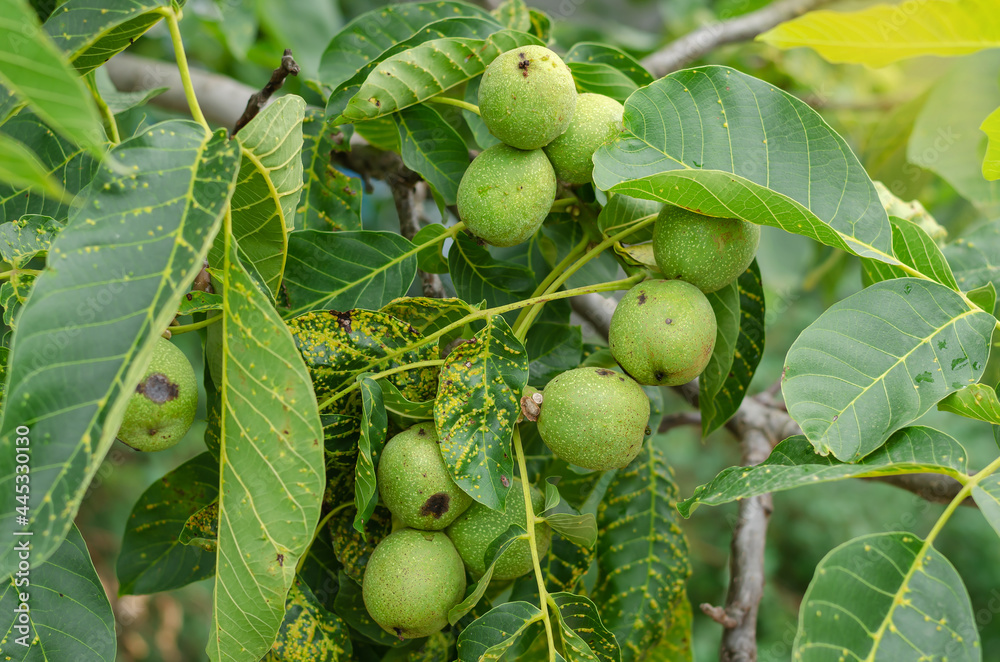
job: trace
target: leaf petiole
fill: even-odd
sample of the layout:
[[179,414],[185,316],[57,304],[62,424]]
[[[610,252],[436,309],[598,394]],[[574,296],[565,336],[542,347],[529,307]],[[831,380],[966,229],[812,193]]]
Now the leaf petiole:
[[209,125],[203,114],[194,91],[192,80],[179,28],[179,14],[172,8],[164,8],[157,10],[164,18],[167,24],[175,54],[176,62],[187,102],[193,119],[207,130],[211,131]]
[[454,106],[473,113],[478,116],[480,115],[480,110],[478,106],[465,101],[446,96],[440,96],[440,95],[425,99],[425,102]]
[[172,336],[189,332],[204,328],[220,320],[223,316],[221,313],[214,316],[197,322],[185,325],[181,325],[168,328]]

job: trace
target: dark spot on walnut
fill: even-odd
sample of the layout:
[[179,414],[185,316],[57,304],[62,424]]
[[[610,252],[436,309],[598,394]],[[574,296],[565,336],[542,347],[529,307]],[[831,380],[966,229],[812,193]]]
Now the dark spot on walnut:
[[662,371],[658,371],[653,374],[654,378],[657,382],[661,382],[665,377],[665,373],[661,372]]
[[526,59],[524,53],[519,53],[520,60],[517,66],[521,70],[524,77],[528,77],[528,69],[530,65],[530,60]]
[[595,371],[597,375],[604,376],[612,376],[617,374],[612,370],[601,368]]
[[425,429],[421,428],[419,428],[418,431],[418,436],[426,436],[426,432]]
[[641,292],[640,291],[638,298],[637,297],[638,305],[642,305],[646,302],[647,298],[645,293]]
[[450,496],[446,493],[440,492],[433,495],[426,500],[422,506],[420,512],[421,516],[432,515],[435,519],[439,519],[450,510]]
[[672,318],[666,318],[665,323],[669,325],[673,323],[673,322]]
[[405,639],[403,636],[403,631],[401,628],[397,627],[393,627],[393,630],[396,634],[400,641],[404,641]]
[[156,404],[161,404],[177,398],[179,394],[179,388],[177,384],[170,381],[166,376],[161,373],[153,373],[137,385],[136,392],[143,395],[152,402]]

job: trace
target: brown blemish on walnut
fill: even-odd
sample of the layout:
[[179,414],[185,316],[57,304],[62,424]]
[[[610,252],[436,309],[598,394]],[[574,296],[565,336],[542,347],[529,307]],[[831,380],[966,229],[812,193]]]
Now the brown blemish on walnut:
[[638,296],[637,301],[638,305],[642,305],[646,302],[647,298],[644,292],[640,292]]
[[421,516],[426,516],[430,515],[437,519],[439,519],[450,510],[450,496],[446,493],[440,492],[433,495],[426,500],[422,506],[420,512]]
[[155,404],[163,404],[178,397],[179,393],[179,386],[161,373],[153,373],[137,385],[136,392],[144,396]]
[[614,371],[608,369],[600,368],[595,371],[597,375],[604,376],[612,376],[616,374]]

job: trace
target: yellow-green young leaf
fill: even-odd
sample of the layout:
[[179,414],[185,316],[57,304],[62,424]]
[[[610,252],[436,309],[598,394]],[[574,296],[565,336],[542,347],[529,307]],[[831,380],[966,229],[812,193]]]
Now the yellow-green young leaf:
[[310,543],[319,518],[324,482],[323,433],[309,372],[300,357],[291,334],[277,312],[246,273],[230,240],[224,263],[224,307],[222,320],[211,327],[220,335],[221,377],[217,385],[221,402],[221,426],[219,519],[216,580],[213,598],[213,621],[208,651],[211,660],[259,659],[268,651],[283,620],[286,595],[293,581],[297,562]]
[[326,609],[303,581],[296,580],[288,594],[285,607],[286,611],[277,638],[271,648],[269,660],[276,662],[340,662],[352,659],[352,647],[348,627],[340,617]]
[[950,662],[978,662],[982,659],[979,634],[968,593],[960,577],[948,560],[931,546],[910,533],[892,532],[862,536],[835,548],[819,564],[800,607],[798,631],[793,646],[792,659],[803,662],[825,662],[831,659],[831,650],[845,659],[879,662],[925,659],[942,659],[944,650]]
[[[976,308],[972,311],[958,293],[932,280],[902,278],[879,282],[831,306],[798,337],[786,355],[781,388],[789,413],[819,453],[847,462],[857,461],[879,447],[896,431],[908,425],[948,395],[978,381],[986,366],[995,317]],[[850,363],[840,360],[844,355],[853,357]]]
[[[241,259],[252,268],[250,275],[259,277],[260,283],[273,297],[277,295],[285,265],[288,244],[287,233],[291,229],[303,180],[303,168],[299,153],[303,146],[302,127],[305,103],[299,96],[287,95],[269,105],[237,134],[236,139],[242,147],[239,179],[232,199],[232,226]],[[225,257],[224,236],[220,233],[209,255],[210,265],[220,267]]]
[[34,12],[26,0],[0,0],[0,83],[12,90],[55,130],[98,157],[103,156],[104,133],[93,97],[75,70],[68,64],[51,38],[42,29]]
[[933,428],[914,426],[899,430],[880,448],[857,463],[845,463],[828,456],[818,455],[804,435],[796,435],[779,443],[764,462],[752,467],[731,467],[724,470],[709,483],[696,488],[692,496],[678,505],[678,511],[686,518],[700,505],[719,505],[763,494],[850,478],[922,473],[938,473],[963,481],[968,477],[966,451],[955,439]]
[[[98,576],[84,540],[74,524],[67,537],[44,565],[31,564],[29,584],[14,585],[15,576],[7,577],[0,589],[0,611],[3,615],[0,625],[4,632],[4,651],[12,660],[15,650],[18,660],[74,660],[100,662],[114,662],[116,655],[115,619],[101,580]],[[28,632],[22,633],[15,629],[14,625],[24,625],[16,611],[22,603],[18,594],[29,592]],[[18,538],[26,542],[29,537]]]
[[882,4],[854,12],[841,12],[826,10],[815,11],[781,24],[757,38],[780,48],[811,47],[830,62],[864,63],[873,66],[883,66],[903,59],[925,55],[958,56],[1000,46],[1000,4],[995,0],[925,0],[897,5]]
[[20,142],[4,134],[0,134],[0,180],[13,187],[23,190],[27,189],[46,194],[51,197],[68,203],[71,197],[51,175],[33,152]]
[[515,423],[520,413],[520,395],[527,382],[528,360],[524,347],[501,316],[495,315],[488,318],[484,327],[471,339],[454,348],[441,367],[434,416],[443,458],[458,486],[475,499],[490,508],[502,510],[513,478],[513,464],[511,442]]
[[634,662],[641,659],[650,646],[662,638],[670,626],[671,606],[684,591],[686,581],[691,572],[687,541],[679,525],[679,516],[675,507],[678,491],[662,452],[648,441],[637,458],[625,468],[618,471],[599,507],[598,522],[600,528],[597,557],[599,577],[590,597],[600,606],[603,623],[613,632],[622,652],[622,662]]
[[[42,563],[67,533],[87,488],[114,439],[127,404],[162,333],[176,313],[179,301],[197,275],[230,197],[236,175],[238,152],[222,132],[212,135],[193,122],[175,120],[155,125],[117,147],[112,156],[130,170],[126,178],[102,167],[66,226],[55,239],[48,256],[49,267],[35,280],[33,293],[21,311],[10,357],[9,388],[5,402],[0,448],[14,449],[16,426],[29,426],[33,445],[32,509],[28,528],[34,531],[33,562]],[[8,574],[17,564],[11,552],[14,512],[0,513],[0,574]],[[0,453],[0,485],[14,493],[13,454]]]
[[985,157],[983,163],[983,175],[987,180],[992,181],[1000,179],[1000,107],[986,118],[980,128],[987,135],[989,140]]
[[939,410],[946,411],[970,418],[987,422],[996,425],[1000,425],[1000,401],[994,388],[984,384],[973,384],[957,392],[953,393],[937,404]]
[[98,68],[119,52],[127,48],[138,38],[162,18],[160,11],[169,10],[174,6],[179,8],[185,4],[184,0],[115,0],[113,5],[97,0],[68,0],[57,8],[44,23],[44,29],[64,52],[80,73],[85,74]]

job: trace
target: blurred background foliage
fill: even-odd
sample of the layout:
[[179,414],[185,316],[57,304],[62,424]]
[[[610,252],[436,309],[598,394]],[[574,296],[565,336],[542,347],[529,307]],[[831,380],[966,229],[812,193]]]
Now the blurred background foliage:
[[[979,172],[986,142],[977,125],[1000,101],[1000,51],[951,60],[924,58],[876,70],[857,65],[831,65],[806,48],[784,51],[754,42],[721,47],[704,61],[729,65],[777,85],[811,104],[852,146],[872,176],[904,200],[918,199],[953,238],[1000,213],[1000,182],[989,185]],[[799,604],[817,563],[832,548],[858,535],[902,529],[925,535],[943,508],[885,484],[851,481],[777,494],[768,536],[766,592],[760,610],[759,659],[763,662],[789,661]],[[163,453],[142,454],[116,443],[99,471],[77,519],[114,606],[119,628],[120,661],[178,662],[202,659],[210,621],[211,584],[203,582],[169,594],[116,598],[114,567],[127,517],[135,500],[152,482],[199,451],[205,423],[196,423],[185,442]],[[286,48],[291,48],[304,73],[287,81],[282,93],[297,93],[320,106],[321,98],[305,84],[332,35],[356,15],[386,2],[378,0],[188,0],[181,25],[190,63],[260,88]],[[765,227],[758,257],[766,290],[767,350],[751,390],[764,390],[780,377],[784,354],[797,335],[829,305],[862,287],[857,261],[800,237]],[[640,57],[701,25],[737,16],[768,4],[765,0],[542,0],[528,3],[551,14],[557,51],[583,40],[607,42]],[[939,545],[966,581],[981,631],[984,660],[1000,660],[1000,543],[982,516],[964,509],[955,515]],[[721,627],[701,614],[698,603],[723,603],[727,586],[730,532],[737,506],[700,508],[685,527],[691,544],[694,572],[688,592],[695,608],[695,660],[716,660]],[[680,428],[655,438],[668,454],[684,496],[740,459],[737,446],[725,429],[702,441],[694,428]],[[945,429],[969,448],[971,466],[982,466],[997,453],[988,425],[931,411],[923,422]],[[374,193],[364,198],[365,229],[397,229],[395,210],[387,189],[376,182]],[[174,59],[166,30],[161,24],[137,42],[129,52],[160,59]],[[153,105],[130,110],[122,123],[123,135],[168,116]],[[192,334],[177,338],[196,367],[201,365],[199,338]],[[666,411],[682,409],[684,403],[666,393]],[[867,3],[850,2],[837,5],[855,9]]]

